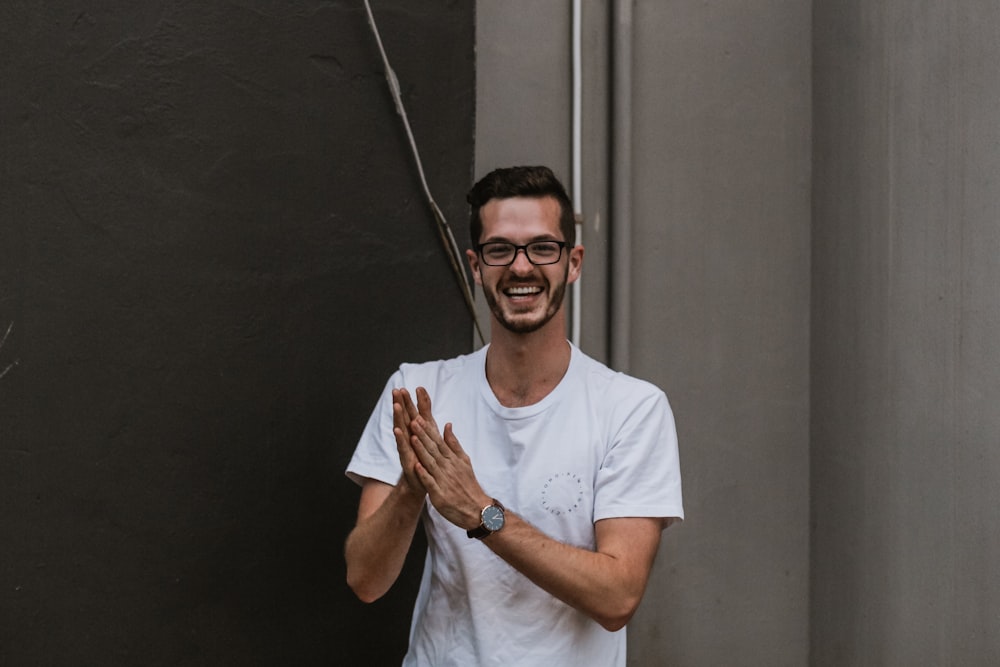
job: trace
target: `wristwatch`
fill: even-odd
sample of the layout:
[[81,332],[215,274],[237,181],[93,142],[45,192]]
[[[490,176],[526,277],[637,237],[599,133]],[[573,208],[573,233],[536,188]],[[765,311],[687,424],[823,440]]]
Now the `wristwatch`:
[[469,538],[482,539],[502,529],[505,523],[505,509],[501,503],[494,498],[492,504],[483,508],[481,512],[481,523],[478,527],[468,530],[467,534]]

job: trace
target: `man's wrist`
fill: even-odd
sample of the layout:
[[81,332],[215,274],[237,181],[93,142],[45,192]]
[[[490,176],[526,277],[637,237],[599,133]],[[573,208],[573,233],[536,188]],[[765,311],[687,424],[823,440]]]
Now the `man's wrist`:
[[474,506],[470,506],[469,519],[464,527],[468,530],[472,530],[478,528],[482,522],[482,513],[485,508],[493,504],[494,501],[491,497],[485,496],[482,500],[478,501]]
[[405,505],[415,507],[422,507],[426,496],[426,492],[422,490],[416,490],[409,484],[403,475],[394,489],[400,503]]
[[505,515],[506,509],[497,499],[493,498],[480,511],[479,524],[473,528],[467,530],[468,538],[483,539],[502,529],[505,524]]

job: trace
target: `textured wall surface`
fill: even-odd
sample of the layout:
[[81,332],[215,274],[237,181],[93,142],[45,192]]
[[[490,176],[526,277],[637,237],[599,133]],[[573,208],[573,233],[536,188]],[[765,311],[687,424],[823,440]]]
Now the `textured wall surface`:
[[996,110],[1000,107],[1000,7],[988,0],[936,3],[887,0],[879,3],[816,0],[815,5],[815,105],[814,272],[812,308],[812,662],[816,665],[1000,665],[1000,483],[1000,299],[1000,121]]
[[[496,167],[520,164],[544,164],[552,168],[568,190],[572,192],[572,4],[531,0],[478,1],[476,10],[477,42],[476,174],[481,176]],[[578,286],[583,312],[587,313],[580,337],[581,346],[596,359],[607,359],[607,297],[608,119],[609,9],[606,0],[584,0],[581,4],[583,17],[581,47],[585,80],[581,95],[582,119],[581,196],[583,224],[578,240],[586,248],[586,268]],[[478,301],[484,323],[489,314],[482,299]],[[573,298],[567,302],[572,313]]]
[[[389,371],[401,361],[450,356],[468,349],[470,323],[420,190],[361,2],[108,2],[6,2],[0,10],[0,639],[0,665],[156,665],[399,664],[415,587],[412,576],[387,599],[367,608],[354,600],[343,581],[342,541],[354,519],[358,491],[341,473]],[[462,225],[471,171],[474,93],[473,8],[462,3],[385,0],[373,3],[426,160],[430,185],[449,219]]]
[[[496,168],[520,165],[547,165],[554,171],[566,187],[570,189],[570,127],[567,123],[571,106],[570,47],[569,6],[564,3],[539,3],[534,0],[508,0],[497,2],[479,0],[476,4],[476,130],[475,171],[477,179]],[[477,287],[477,306],[485,337],[489,336],[489,310]]]
[[630,631],[635,665],[685,665],[800,666],[807,660],[808,640],[809,375],[810,12],[808,3],[788,0],[760,2],[637,3],[635,14],[633,241],[632,370],[666,389],[677,416],[688,520],[667,533],[648,596]]

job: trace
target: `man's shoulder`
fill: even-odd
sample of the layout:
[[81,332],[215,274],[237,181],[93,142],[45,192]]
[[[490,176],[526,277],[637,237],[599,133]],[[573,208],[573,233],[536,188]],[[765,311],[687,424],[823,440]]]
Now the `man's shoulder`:
[[651,382],[610,368],[606,365],[577,349],[574,354],[578,354],[579,365],[585,383],[604,393],[610,398],[616,396],[627,396],[637,398],[645,396],[658,396],[664,393],[660,388]]
[[481,361],[483,350],[478,350],[446,359],[440,359],[417,362],[405,362],[400,364],[399,372],[404,378],[414,380],[422,378],[438,378],[458,375]]

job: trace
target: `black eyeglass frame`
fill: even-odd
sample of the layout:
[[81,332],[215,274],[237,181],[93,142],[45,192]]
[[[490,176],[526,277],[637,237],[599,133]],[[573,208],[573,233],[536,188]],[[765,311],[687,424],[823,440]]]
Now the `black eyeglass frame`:
[[[477,244],[476,249],[477,253],[485,265],[489,266],[498,267],[511,266],[516,260],[518,253],[523,250],[526,258],[532,265],[539,266],[545,266],[555,264],[561,260],[564,249],[568,247],[568,242],[556,240],[538,240],[522,245],[512,243],[504,241],[494,241]],[[514,248],[513,254],[509,262],[498,264],[492,264],[487,261],[483,251],[484,247],[492,245],[500,245]],[[529,251],[529,247],[538,245],[541,244],[553,244],[559,246],[559,252],[554,260],[543,262],[537,262],[533,260]]]

